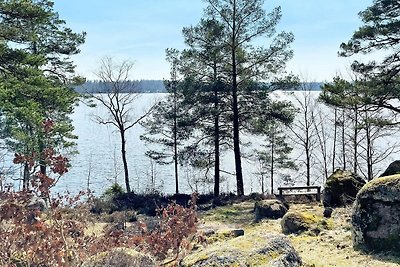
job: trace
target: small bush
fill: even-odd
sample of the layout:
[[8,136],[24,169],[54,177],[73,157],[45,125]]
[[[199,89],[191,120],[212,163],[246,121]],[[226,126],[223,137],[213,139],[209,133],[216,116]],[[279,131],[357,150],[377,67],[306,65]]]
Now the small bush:
[[124,190],[120,184],[114,183],[113,185],[106,189],[102,196],[104,198],[109,199],[113,199],[113,198],[118,196],[124,193]]

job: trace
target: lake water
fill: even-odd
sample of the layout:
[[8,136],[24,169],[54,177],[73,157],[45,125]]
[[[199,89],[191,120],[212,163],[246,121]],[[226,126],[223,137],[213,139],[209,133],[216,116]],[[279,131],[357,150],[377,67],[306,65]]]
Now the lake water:
[[[123,168],[120,150],[120,141],[119,134],[115,127],[110,125],[100,125],[96,120],[96,116],[107,117],[107,112],[103,106],[97,105],[94,109],[82,104],[76,108],[72,118],[75,129],[74,133],[80,137],[77,141],[79,154],[72,156],[71,161],[72,166],[70,170],[58,183],[56,189],[62,191],[66,190],[76,192],[78,188],[83,189],[87,188],[88,180],[90,189],[96,192],[102,192],[116,181],[124,187]],[[140,135],[144,133],[144,129],[139,124],[127,131],[127,155],[131,189],[136,192],[142,192],[154,189],[169,194],[175,192],[175,182],[173,165],[157,165],[144,155],[151,146],[140,139]],[[210,192],[213,187],[212,183],[202,182],[197,184],[193,181],[204,176],[203,172],[189,168],[180,167],[179,172],[180,181],[179,190],[183,193],[190,193],[196,190],[203,192]],[[132,117],[137,117],[158,101],[164,98],[166,94],[160,93],[158,94],[143,94],[133,103],[134,107]],[[223,175],[226,179],[221,185],[221,191],[234,192],[236,182],[233,175]],[[228,153],[222,160],[225,172],[234,173],[233,153]],[[244,159],[244,174],[249,170]],[[251,172],[245,176],[250,176]],[[154,177],[152,182],[150,177]]]
[[[97,194],[101,194],[104,190],[116,181],[124,187],[123,176],[123,168],[120,153],[120,142],[118,133],[113,125],[101,125],[95,120],[95,116],[107,117],[107,113],[104,107],[98,104],[96,108],[91,108],[84,104],[80,104],[75,110],[71,117],[75,128],[74,133],[78,136],[77,147],[79,153],[70,157],[72,166],[67,174],[62,177],[55,188],[58,191],[69,191],[73,193],[89,188]],[[144,130],[139,124],[127,131],[127,154],[131,186],[134,192],[143,192],[155,189],[164,193],[175,193],[175,183],[172,165],[157,165],[144,155],[149,146],[139,139]],[[180,193],[189,193],[196,189],[203,193],[211,192],[213,185],[204,181],[196,183],[194,181],[204,177],[204,173],[188,168],[180,167]],[[246,194],[261,191],[258,177],[256,173],[258,168],[256,163],[249,159],[243,158],[243,171]],[[222,161],[223,174],[224,180],[221,185],[221,192],[234,192],[236,183],[234,175],[234,161],[232,151],[224,154]],[[133,103],[134,109],[133,117],[143,114],[152,104],[166,96],[165,94],[143,94]],[[242,145],[242,151],[244,155],[249,155],[254,148],[260,148],[263,138],[246,136],[245,141],[251,141],[252,145]],[[314,160],[312,183],[317,184],[322,184],[324,180],[318,166],[320,156],[317,151]],[[319,112],[323,114],[323,120],[327,131],[332,133],[332,128],[328,118],[332,118],[332,112],[323,106]],[[305,184],[304,171],[301,167],[299,171],[286,172],[298,184]],[[281,100],[288,99],[302,98],[302,92],[296,92],[295,96],[282,92],[274,92],[273,97]],[[398,154],[394,154],[377,164],[377,171],[384,169]],[[300,165],[303,153],[300,147],[296,147],[292,154],[292,158]],[[385,146],[390,146],[400,136],[396,134],[382,139]],[[275,186],[284,184],[277,173]],[[317,98],[319,92],[311,92],[313,99]],[[329,150],[331,150],[332,142],[328,141]],[[265,183],[269,184],[269,180]]]

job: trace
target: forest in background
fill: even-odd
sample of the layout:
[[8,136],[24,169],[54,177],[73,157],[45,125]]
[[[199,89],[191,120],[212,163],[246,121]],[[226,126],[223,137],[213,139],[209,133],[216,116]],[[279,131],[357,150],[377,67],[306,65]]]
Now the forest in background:
[[[164,80],[134,80],[132,81],[127,81],[128,84],[127,89],[124,93],[166,93],[167,91],[164,84]],[[75,91],[81,94],[102,93],[107,93],[111,91],[111,83],[104,82],[100,80],[87,80],[84,84],[73,87]],[[323,83],[313,82],[309,82],[311,83],[306,83],[302,86],[307,88],[312,91],[319,91],[323,85]]]
[[[127,90],[122,93],[165,93],[167,92],[164,85],[164,81],[160,80],[135,80],[131,81],[127,81]],[[111,91],[111,84],[100,80],[87,80],[84,84],[74,87],[75,91],[81,94],[103,93],[107,93]]]

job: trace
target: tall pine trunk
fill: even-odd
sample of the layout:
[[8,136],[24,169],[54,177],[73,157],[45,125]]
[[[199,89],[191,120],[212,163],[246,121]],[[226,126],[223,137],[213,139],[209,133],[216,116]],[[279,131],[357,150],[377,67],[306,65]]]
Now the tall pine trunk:
[[332,172],[335,172],[335,166],[336,156],[336,152],[337,134],[337,127],[338,129],[337,120],[337,108],[335,108],[334,111],[334,135],[333,144],[332,161]]
[[[237,195],[240,196],[244,195],[244,189],[242,169],[241,162],[240,139],[240,134],[238,99],[237,90],[238,92],[237,75],[237,58],[236,60],[237,45],[235,35],[237,31],[236,26],[236,22],[237,21],[233,20],[232,27],[232,32],[235,33],[232,37],[232,56],[231,54],[232,60],[232,97],[233,125],[233,139],[234,151],[235,165],[237,188]],[[233,17],[236,18],[236,1],[234,0],[233,7]]]
[[271,167],[270,171],[271,185],[271,195],[275,194],[274,193],[274,169],[275,157],[274,159],[275,153],[275,131],[276,130],[272,129],[273,133],[272,131],[271,149]]
[[215,157],[214,176],[214,197],[218,197],[220,193],[220,150],[219,145],[220,147],[219,140],[219,121],[218,114],[215,118],[215,134],[214,139],[215,137],[214,143]]
[[176,85],[174,85],[174,112],[173,139],[174,144],[173,145],[173,154],[174,152],[173,158],[174,162],[175,178],[175,194],[179,194],[179,188],[178,169],[178,138],[177,133],[178,129],[177,120],[177,94],[176,89],[177,91]]
[[40,155],[39,162],[40,168],[39,166],[40,172],[41,174],[45,176],[46,174],[46,168],[47,170],[46,163],[44,157],[45,146],[43,140],[44,137],[42,135],[39,139],[39,151]]
[[232,96],[233,98],[233,102],[232,106],[233,112],[233,142],[234,148],[235,168],[236,174],[237,190],[237,194],[240,196],[244,195],[244,188],[242,171],[241,160],[240,142],[239,119],[239,114],[237,94],[236,70],[235,64],[234,63],[233,88]]
[[342,151],[343,165],[343,169],[346,170],[346,156],[345,139],[345,112],[343,109],[342,114],[342,145]]
[[219,103],[218,92],[218,88],[214,88],[214,107],[215,111],[214,128],[214,150],[215,156],[214,177],[214,197],[218,197],[220,193],[220,144],[219,117]]

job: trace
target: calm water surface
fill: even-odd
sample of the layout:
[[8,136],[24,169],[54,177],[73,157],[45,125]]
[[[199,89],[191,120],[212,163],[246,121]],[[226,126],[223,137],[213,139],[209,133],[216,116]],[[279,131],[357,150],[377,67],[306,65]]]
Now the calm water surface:
[[[55,189],[60,192],[68,190],[74,194],[89,187],[96,194],[100,194],[115,181],[124,186],[123,169],[120,152],[120,139],[115,127],[110,125],[101,125],[96,121],[95,116],[108,117],[105,107],[98,105],[93,109],[82,103],[71,116],[75,128],[74,133],[78,136],[77,147],[79,153],[70,157],[72,166],[68,173],[61,178]],[[139,139],[144,130],[139,124],[127,131],[127,154],[131,187],[136,192],[143,192],[155,189],[164,193],[174,193],[175,185],[173,169],[173,165],[157,165],[144,155],[150,147]],[[213,185],[204,179],[204,172],[180,167],[180,192],[189,193],[195,190],[202,192],[211,192]],[[256,173],[258,169],[257,164],[245,157],[243,161],[243,171],[246,194],[253,192],[260,192],[260,182]],[[222,160],[223,180],[220,191],[229,192],[235,191],[234,163],[233,152],[226,152]],[[166,96],[165,94],[142,94],[133,104],[132,118],[138,117],[155,103]],[[257,137],[243,136],[244,144],[241,149],[244,156],[249,156],[254,148],[260,148],[263,138]],[[323,183],[322,173],[318,166],[318,162],[321,157],[318,153],[313,159],[315,166],[311,180],[316,184]],[[332,133],[331,119],[334,114],[325,107],[322,107],[320,113],[324,113],[324,121],[327,131]],[[391,136],[387,136],[379,141],[382,149],[392,146],[399,137],[398,133]],[[301,167],[299,171],[287,172],[298,184],[304,184],[304,175]],[[377,170],[383,170],[392,161],[400,156],[398,153],[393,155],[384,160],[377,165]],[[302,150],[296,146],[291,157],[301,164]],[[293,95],[281,92],[275,92],[274,97],[281,100],[291,98],[293,101]],[[284,184],[279,177],[286,172],[277,172],[275,186]],[[318,96],[319,92],[312,92],[314,99]],[[331,149],[332,144],[329,140],[328,145]],[[252,146],[246,143],[251,140]],[[196,184],[196,180],[202,180]],[[269,185],[269,179],[265,183]],[[301,97],[300,93],[295,93]]]

